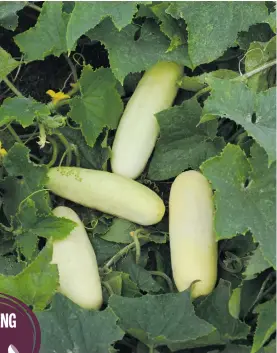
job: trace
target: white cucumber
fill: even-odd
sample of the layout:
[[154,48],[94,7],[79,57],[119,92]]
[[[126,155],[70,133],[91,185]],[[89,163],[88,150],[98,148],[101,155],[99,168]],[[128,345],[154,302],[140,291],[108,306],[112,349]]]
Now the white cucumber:
[[57,167],[49,169],[47,187],[54,193],[64,198],[87,207],[120,217],[141,225],[150,225],[158,223],[162,218],[165,211],[165,207],[162,200],[156,193],[145,186],[135,181],[116,174],[103,171],[85,169],[74,167]]
[[159,132],[159,126],[155,114],[170,107],[173,102],[178,90],[177,81],[182,76],[183,70],[182,66],[172,62],[159,62],[147,71],[145,73],[128,103],[122,116],[118,127],[112,149],[111,166],[113,172],[130,178],[135,179],[142,173],[154,148]]
[[191,286],[191,292],[192,298],[196,298],[202,295],[207,295],[213,290],[217,276],[217,246],[214,229],[213,220],[213,215],[214,209],[212,197],[212,190],[208,181],[200,172],[194,171],[188,171],[179,175],[174,181],[170,192],[169,207],[169,226],[171,259],[173,276],[176,286],[179,291],[183,291]]
[[92,246],[83,224],[77,214],[71,209],[67,207],[60,206],[53,210],[53,214],[58,217],[63,217],[68,219],[74,221],[77,225],[65,239],[53,241],[53,252],[52,263],[57,265],[59,274],[59,282],[60,284],[59,291],[81,307],[88,309],[99,309],[101,306],[103,301],[101,284],[96,257]]

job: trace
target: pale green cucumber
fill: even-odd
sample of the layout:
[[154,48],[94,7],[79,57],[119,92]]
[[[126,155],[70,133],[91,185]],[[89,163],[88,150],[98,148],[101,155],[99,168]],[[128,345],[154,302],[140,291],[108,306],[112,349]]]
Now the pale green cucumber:
[[179,291],[183,291],[191,286],[191,294],[193,298],[208,294],[213,290],[217,276],[217,244],[214,231],[213,216],[214,209],[212,197],[212,190],[206,178],[200,173],[196,171],[188,171],[181,174],[176,178],[171,187],[169,203],[169,227],[171,258],[173,276],[176,286]]
[[143,171],[154,148],[159,132],[159,126],[155,114],[170,107],[173,102],[178,90],[177,82],[182,75],[183,71],[182,66],[172,62],[159,62],[147,71],[145,73],[128,103],[122,116],[118,127],[112,149],[111,166],[113,172],[133,179],[137,178]]
[[163,201],[156,193],[145,186],[135,181],[116,174],[103,171],[85,169],[74,167],[58,167],[49,169],[47,187],[54,193],[64,198],[87,207],[120,217],[141,225],[151,225],[159,222],[162,218],[165,211],[165,207]]
[[53,210],[53,214],[58,217],[63,217],[68,219],[74,221],[77,225],[65,239],[53,241],[53,252],[52,263],[57,265],[59,274],[59,291],[81,307],[88,309],[99,309],[101,306],[103,301],[101,284],[96,257],[92,246],[83,224],[77,214],[71,209],[67,207],[60,206]]

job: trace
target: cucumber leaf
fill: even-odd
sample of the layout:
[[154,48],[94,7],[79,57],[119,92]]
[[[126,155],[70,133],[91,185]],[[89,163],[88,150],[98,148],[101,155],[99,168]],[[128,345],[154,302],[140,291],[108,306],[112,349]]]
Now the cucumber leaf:
[[126,26],[131,23],[133,17],[137,11],[137,5],[138,3],[134,1],[130,2],[126,1],[115,1],[111,2],[86,2],[84,3],[76,2],[68,23],[66,34],[67,46],[68,50],[71,50],[73,48],[76,41],[79,37],[87,32],[92,29],[104,19],[110,17],[114,24],[117,29],[120,30]]
[[101,68],[95,71],[88,65],[84,67],[79,81],[81,96],[77,96],[70,100],[70,105],[71,109],[70,116],[74,121],[80,124],[82,133],[88,145],[93,147],[98,137],[105,127],[108,127],[112,129],[116,128],[123,109],[123,104],[116,88],[116,81],[110,69]]
[[[151,21],[148,21],[143,24],[141,28],[133,24],[127,26],[119,32],[111,21],[107,19],[86,34],[93,40],[99,40],[104,44],[109,53],[109,60],[111,68],[116,78],[122,83],[125,77],[130,73],[140,72],[149,68],[159,61],[173,61],[189,67],[191,66],[186,46],[180,46],[175,50],[167,52],[170,42],[166,36],[162,34],[157,24]],[[138,31],[140,32],[139,38],[135,41],[135,36]]]
[[55,292],[58,285],[58,273],[56,265],[50,264],[52,257],[52,251],[53,251],[51,243],[47,243],[49,244],[42,250],[34,261],[20,273],[15,276],[10,276],[0,275],[0,292],[14,296],[22,301],[26,304],[31,305],[34,309],[39,311],[45,309]]
[[209,124],[197,126],[198,125],[202,110],[196,99],[194,98],[184,101],[181,105],[162,111],[156,115],[160,128],[160,137],[155,148],[154,154],[149,167],[148,177],[153,180],[166,180],[176,176],[183,171],[189,168],[198,168],[202,162],[220,152],[225,143],[219,138],[215,137],[217,126],[216,122]]
[[195,315],[189,292],[182,292],[180,293],[172,293],[161,295],[146,295],[140,298],[126,298],[115,295],[111,296],[108,304],[119,318],[119,325],[124,330],[150,347],[154,347],[172,344],[179,341],[188,341],[211,333],[215,328],[205,321],[200,319]]
[[233,120],[238,124],[242,125],[251,137],[252,136],[266,150],[269,160],[269,164],[276,160],[276,123],[275,119],[276,103],[276,87],[273,87],[264,92],[257,94],[253,93],[244,83],[218,79],[209,77],[207,81],[212,89],[210,97],[205,102],[201,122],[208,121],[217,117],[217,116],[226,117]]
[[76,305],[68,299],[60,294],[57,294],[52,302],[51,309],[43,312],[37,312],[36,314],[40,324],[42,335],[40,353],[50,353],[54,352],[59,353],[69,352],[96,353],[102,353],[113,352],[112,344],[123,337],[124,333],[117,325],[118,317],[108,308],[103,311],[86,310]]
[[167,11],[171,15],[176,18],[182,18],[186,21],[188,28],[188,35],[189,55],[194,67],[204,63],[208,63],[216,59],[222,55],[226,49],[232,46],[237,38],[238,32],[247,30],[252,25],[264,21],[268,15],[268,11],[264,3],[260,2],[205,2],[201,1],[196,3],[190,2],[175,2],[171,4]]
[[216,211],[215,216],[215,228],[218,239],[235,237],[239,233],[244,233],[248,230],[251,230],[254,240],[260,243],[261,250],[265,258],[271,265],[275,266],[275,245],[276,241],[275,236],[276,232],[275,223],[275,166],[273,163],[269,169],[268,167],[266,155],[264,150],[256,144],[251,148],[252,159],[247,159],[240,147],[228,144],[225,148],[220,156],[213,157],[202,164],[201,169],[203,173],[211,182],[213,187],[216,191],[214,197]]

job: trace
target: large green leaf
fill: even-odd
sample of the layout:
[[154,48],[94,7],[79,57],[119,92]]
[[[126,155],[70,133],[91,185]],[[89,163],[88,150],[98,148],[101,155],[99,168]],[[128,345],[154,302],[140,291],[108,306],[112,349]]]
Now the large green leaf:
[[19,97],[15,97],[13,98],[9,98],[5,99],[3,103],[0,107],[0,126],[10,123],[12,121],[16,121],[25,128],[32,124],[36,118],[44,117],[50,115],[50,111],[47,105],[38,102],[31,98]]
[[257,95],[243,83],[209,77],[207,80],[212,90],[210,97],[205,102],[203,113],[201,120],[203,122],[216,118],[218,116],[223,116],[232,119],[238,124],[242,125],[249,134],[254,137],[259,144],[267,151],[269,158],[269,163],[276,160],[276,123],[275,119],[276,111],[276,88],[274,87]]
[[221,56],[227,48],[233,46],[239,32],[248,30],[249,26],[264,21],[268,15],[268,10],[264,3],[260,2],[215,2],[211,1],[189,2],[172,2],[167,12],[176,18],[183,18],[186,22],[188,26],[188,35],[189,55],[194,67],[204,63],[210,62]]
[[229,311],[229,306],[228,306],[231,294],[231,287],[230,282],[220,279],[219,283],[212,293],[205,299],[196,307],[196,314],[200,317],[216,327],[222,337],[226,339],[237,339],[246,338],[249,332],[249,326],[239,320],[232,317]]
[[97,138],[102,131],[104,127],[108,127],[112,129],[116,128],[123,109],[123,104],[116,88],[116,81],[110,69],[101,68],[95,71],[88,65],[84,67],[79,81],[81,96],[79,97],[74,97],[70,102],[71,112],[70,110],[70,115],[73,120],[80,124],[82,132],[89,146],[93,146],[95,143]]
[[199,122],[202,110],[196,98],[185,101],[182,105],[168,109],[156,114],[160,129],[160,137],[155,148],[154,154],[149,167],[148,177],[153,180],[165,180],[174,177],[183,171],[189,168],[198,168],[201,163],[207,159],[217,154],[223,147],[224,143],[219,138],[215,138],[217,123],[203,125],[197,126]]
[[133,17],[137,10],[137,2],[120,1],[106,2],[101,1],[99,2],[76,2],[68,23],[66,36],[67,40],[67,47],[70,51],[79,37],[84,34],[89,30],[92,29],[104,19],[107,17],[110,17],[117,29],[120,30],[126,26],[131,22]]
[[109,299],[109,305],[119,318],[119,324],[124,330],[150,347],[170,344],[181,341],[185,342],[210,333],[214,330],[213,326],[203,320],[200,319],[195,315],[193,306],[190,299],[190,294],[187,292],[181,292],[154,296],[146,295],[140,298],[126,298],[114,295]]
[[23,1],[15,1],[11,2],[1,2],[0,5],[0,27],[2,26],[3,27],[9,30],[10,30],[14,31],[18,25],[18,17],[16,13],[20,10],[25,6],[25,2]]
[[60,56],[62,53],[67,51],[66,38],[66,31],[69,15],[62,12],[62,7],[63,5],[61,1],[51,2],[52,1],[47,1],[43,4],[41,13],[35,26],[26,31],[15,36],[14,39],[16,43],[19,47],[22,53],[24,53],[26,61],[43,60],[46,56],[51,55]]
[[21,300],[28,305],[30,305],[36,310],[43,310],[48,304],[55,292],[58,285],[58,273],[56,265],[51,265],[50,263],[52,259],[52,247],[50,242],[40,253],[36,259],[32,263],[16,276],[8,276],[0,275],[0,292],[14,296]]
[[14,60],[10,54],[2,48],[0,46],[0,82],[9,74],[16,68],[20,65],[20,62]]
[[276,210],[275,201],[275,163],[268,168],[266,155],[263,149],[256,144],[251,149],[252,158],[248,160],[242,150],[237,146],[228,144],[225,148],[220,156],[212,158],[201,165],[201,169],[206,177],[211,181],[213,187],[216,191],[214,197],[216,210],[215,217],[215,227],[218,240],[219,239],[232,237],[239,233],[244,233],[248,230],[252,231],[255,241],[259,241],[263,255],[270,264],[275,265],[275,236],[276,232],[275,221],[275,214]]
[[[161,32],[158,25],[152,22],[145,22],[141,28],[132,24],[127,26],[119,32],[110,19],[105,20],[93,30],[87,33],[92,40],[100,40],[105,46],[109,53],[109,59],[111,68],[115,76],[122,83],[124,79],[129,73],[140,72],[149,68],[159,61],[173,61],[189,67],[191,66],[186,46],[180,46],[175,50],[167,52],[170,42],[167,37],[163,34]],[[140,29],[140,37],[135,41],[135,35]]]
[[105,353],[114,352],[111,345],[115,342],[123,337],[124,333],[117,325],[117,318],[109,308],[103,311],[86,310],[79,307],[62,295],[58,294],[53,299],[51,310],[36,313],[38,319],[40,324],[42,335],[42,339],[40,353],[63,353],[67,352],[98,353]]
[[276,303],[275,299],[270,301],[266,302],[257,306],[254,311],[255,313],[259,314],[257,322],[257,325],[254,337],[254,340],[252,348],[251,353],[255,353],[259,351],[259,350],[276,330]]

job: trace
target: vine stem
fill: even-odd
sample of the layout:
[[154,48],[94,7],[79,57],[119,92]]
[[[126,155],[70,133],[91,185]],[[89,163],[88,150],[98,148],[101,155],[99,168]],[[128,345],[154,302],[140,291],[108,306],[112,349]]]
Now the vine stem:
[[[244,81],[257,74],[258,73],[263,71],[277,64],[277,62],[275,58],[274,60],[270,61],[259,67],[249,72],[237,77],[230,80],[231,81],[235,82]],[[211,87],[207,86],[208,87],[205,87],[196,93],[195,96],[197,98],[204,94],[209,92],[211,91]]]
[[275,59],[271,61],[247,73],[246,73],[239,77],[238,78],[234,78],[233,81],[239,81],[239,78],[243,80],[247,79],[254,75],[271,67],[272,66],[276,65],[277,61]]
[[170,290],[170,292],[174,292],[173,284],[171,280],[164,272],[158,271],[147,271],[152,275],[159,276],[163,278],[164,278],[167,283]]
[[103,281],[102,284],[103,286],[107,291],[110,296],[114,294],[114,293],[111,286],[110,286],[108,282]]
[[19,97],[24,97],[20,91],[15,87],[7,77],[3,78],[3,80],[5,83],[14,94]]
[[139,263],[141,252],[140,243],[138,237],[138,235],[141,231],[141,229],[139,229],[135,231],[130,233],[130,234],[133,239],[135,244],[136,254],[136,264],[140,264]]
[[39,12],[43,11],[42,10],[40,7],[32,3],[28,2],[27,5],[29,7]]
[[108,270],[112,265],[116,263],[126,254],[132,249],[135,248],[136,245],[135,242],[132,242],[122,249],[117,253],[105,264],[103,268],[104,270]]
[[56,141],[52,137],[48,136],[47,140],[51,143],[52,149],[52,155],[51,159],[48,164],[47,163],[48,168],[52,167],[55,163],[57,159],[58,153],[58,146]]
[[75,84],[78,80],[78,77],[75,66],[74,65],[71,59],[65,54],[63,54],[72,72],[73,77]]
[[12,127],[13,126],[8,125],[7,128],[8,129],[10,133],[18,143],[22,143],[21,139],[19,137],[15,131]]
[[[20,97],[24,97],[20,91],[15,87],[7,77],[4,77],[3,80],[8,87],[16,96]],[[20,138],[15,131],[11,125],[8,125],[7,128],[11,134],[17,142],[22,143],[21,139]]]
[[56,135],[60,140],[63,145],[64,145],[65,149],[65,153],[62,158],[60,164],[60,166],[62,162],[65,155],[66,153],[67,157],[66,164],[68,167],[71,163],[72,157],[72,148],[70,144],[63,134],[59,133],[60,132],[55,132],[54,135]]

